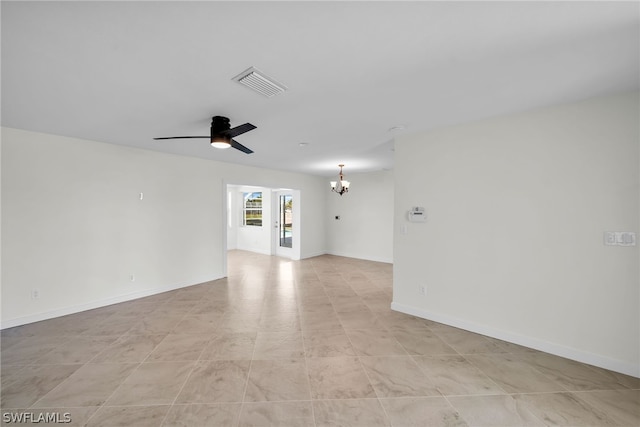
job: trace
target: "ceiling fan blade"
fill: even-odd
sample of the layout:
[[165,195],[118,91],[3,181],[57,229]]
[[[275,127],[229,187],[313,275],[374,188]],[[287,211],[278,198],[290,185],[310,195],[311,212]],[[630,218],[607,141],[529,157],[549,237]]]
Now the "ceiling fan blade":
[[249,123],[245,123],[245,124],[235,127],[225,131],[221,132],[222,133],[232,138],[257,128],[253,125]]
[[253,151],[234,140],[232,140],[231,143],[231,147],[232,147],[241,151],[247,154],[249,154],[253,153]]
[[179,136],[175,137],[162,137],[152,138],[155,140],[159,140],[176,139],[180,139],[199,138],[205,138],[209,139],[211,137],[209,136]]

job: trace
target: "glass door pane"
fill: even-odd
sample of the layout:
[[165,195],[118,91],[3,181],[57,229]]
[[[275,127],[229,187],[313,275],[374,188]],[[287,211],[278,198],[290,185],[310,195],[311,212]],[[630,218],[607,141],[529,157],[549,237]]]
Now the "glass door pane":
[[279,196],[279,246],[281,247],[292,248],[293,214],[293,195],[284,194]]

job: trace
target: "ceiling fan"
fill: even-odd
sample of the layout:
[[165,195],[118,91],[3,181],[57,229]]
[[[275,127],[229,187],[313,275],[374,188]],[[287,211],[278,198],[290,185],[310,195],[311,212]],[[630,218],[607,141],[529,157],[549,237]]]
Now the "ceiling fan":
[[246,123],[230,129],[229,119],[221,116],[213,116],[211,124],[211,131],[210,136],[188,136],[164,137],[152,138],[155,140],[178,139],[206,138],[210,139],[210,142],[213,147],[221,149],[232,147],[241,151],[247,154],[253,153],[253,151],[234,140],[233,138],[256,128],[257,127],[249,123]]

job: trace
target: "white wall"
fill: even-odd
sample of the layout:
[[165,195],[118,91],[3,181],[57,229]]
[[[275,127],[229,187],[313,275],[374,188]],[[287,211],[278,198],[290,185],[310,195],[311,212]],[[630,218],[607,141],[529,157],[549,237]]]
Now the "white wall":
[[[393,262],[393,201],[394,197],[393,176],[392,171],[382,171],[362,174],[348,174],[345,178],[351,182],[350,191],[342,196],[330,191],[329,178],[326,179],[327,250],[330,254],[389,263]],[[340,216],[340,220],[335,220],[335,216]]]
[[[403,138],[396,141],[395,186],[394,309],[522,344],[617,371],[640,376],[640,338],[639,247],[612,247],[603,245],[603,231],[639,231],[639,96],[637,92],[482,121]],[[424,224],[406,223],[405,213],[413,205],[426,206],[429,221]],[[419,294],[418,285],[426,284],[426,297]],[[408,234],[400,234],[402,225],[408,226]]]
[[[316,177],[191,158],[95,142],[2,128],[2,328],[18,325],[223,277],[226,244],[224,238],[226,203],[226,183],[250,183],[267,187],[298,187],[305,201],[301,226],[305,238],[301,245],[302,258],[325,253],[324,179]],[[31,289],[38,289],[40,297],[36,300],[31,299]]]
[[238,193],[233,186],[228,186],[227,189],[228,200],[227,219],[227,250],[233,250],[237,249],[237,233],[239,226],[238,216],[236,213],[239,204]]

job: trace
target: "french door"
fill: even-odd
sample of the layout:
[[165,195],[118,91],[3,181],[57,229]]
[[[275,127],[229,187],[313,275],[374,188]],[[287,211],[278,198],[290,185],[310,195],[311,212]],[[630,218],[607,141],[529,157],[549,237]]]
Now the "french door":
[[294,253],[299,252],[298,250],[294,251],[294,246],[298,240],[296,235],[297,231],[294,225],[299,221],[294,221],[296,214],[296,201],[293,192],[283,191],[278,191],[274,193],[275,216],[274,229],[274,235],[275,255],[285,257],[294,258]]

